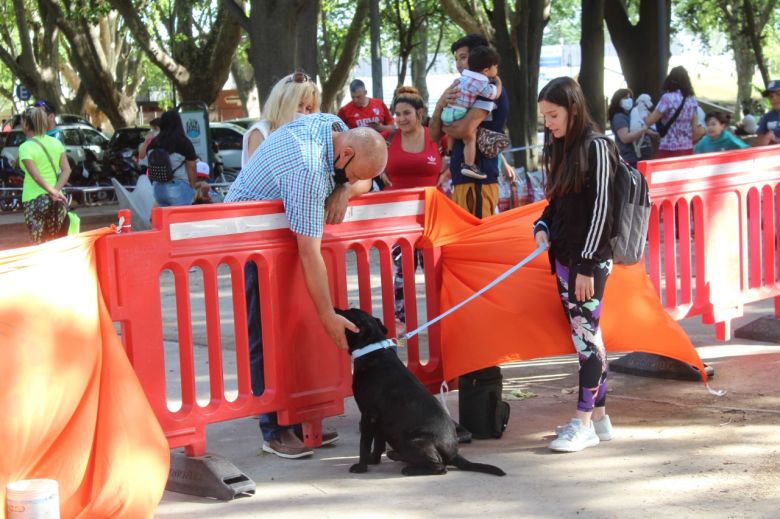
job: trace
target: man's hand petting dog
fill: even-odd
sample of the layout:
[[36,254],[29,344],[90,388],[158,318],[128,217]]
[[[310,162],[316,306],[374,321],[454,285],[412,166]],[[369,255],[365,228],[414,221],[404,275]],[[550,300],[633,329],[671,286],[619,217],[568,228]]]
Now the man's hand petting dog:
[[344,334],[348,331],[353,333],[357,333],[360,331],[358,327],[348,319],[343,316],[333,312],[332,314],[322,319],[323,326],[330,337],[340,350],[348,350],[347,340]]
[[458,454],[458,440],[454,423],[447,412],[422,383],[409,371],[386,341],[387,329],[380,320],[359,309],[336,310],[336,312],[358,326],[358,331],[347,330],[346,337],[351,354],[370,345],[353,359],[353,395],[361,413],[359,462],[350,467],[350,473],[365,473],[369,465],[378,465],[388,443],[393,450],[388,452],[388,458],[406,463],[401,473],[407,475],[445,474],[449,464],[462,470],[474,471],[497,475],[506,475],[499,467],[470,462]]

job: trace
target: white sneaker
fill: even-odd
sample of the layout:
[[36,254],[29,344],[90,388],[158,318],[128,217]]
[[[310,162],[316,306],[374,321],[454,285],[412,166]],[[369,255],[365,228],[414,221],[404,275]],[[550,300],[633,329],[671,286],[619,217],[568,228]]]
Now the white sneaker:
[[579,419],[573,418],[569,424],[562,430],[558,437],[549,444],[549,449],[554,451],[565,452],[577,452],[589,447],[595,446],[599,444],[599,439],[592,425],[588,428],[584,427]]
[[[598,436],[600,441],[608,441],[614,438],[614,434],[611,422],[609,416],[605,415],[600,421],[592,421],[594,430]],[[555,430],[556,435],[560,436],[565,429],[570,426],[571,422],[569,424],[557,426]]]
[[614,434],[612,426],[611,421],[608,415],[604,415],[602,419],[598,421],[592,421],[594,429],[600,441],[608,441],[614,438]]

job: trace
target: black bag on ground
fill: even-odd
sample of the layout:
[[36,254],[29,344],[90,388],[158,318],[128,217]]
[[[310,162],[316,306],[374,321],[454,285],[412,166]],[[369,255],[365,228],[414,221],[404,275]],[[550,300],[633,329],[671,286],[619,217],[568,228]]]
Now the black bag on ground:
[[149,176],[151,181],[164,183],[171,182],[174,177],[174,172],[180,168],[184,161],[181,162],[177,168],[172,168],[170,156],[168,152],[161,148],[154,148],[148,152],[148,162]]
[[615,172],[613,198],[614,204],[612,237],[610,241],[613,252],[613,261],[617,264],[631,265],[641,261],[647,237],[651,207],[648,185],[643,175],[620,158]]
[[472,433],[473,438],[480,439],[500,438],[507,427],[510,411],[509,403],[502,401],[502,375],[499,367],[491,367],[462,375],[459,379],[459,423]]

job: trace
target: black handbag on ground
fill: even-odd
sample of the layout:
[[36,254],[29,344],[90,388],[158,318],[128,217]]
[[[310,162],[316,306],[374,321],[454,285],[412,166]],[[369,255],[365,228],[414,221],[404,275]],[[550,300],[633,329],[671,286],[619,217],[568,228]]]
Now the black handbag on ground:
[[476,439],[496,439],[501,437],[507,426],[510,413],[510,407],[508,403],[502,400],[502,391],[503,387],[501,369],[496,366],[465,374],[459,378],[459,423],[472,433],[472,437]]

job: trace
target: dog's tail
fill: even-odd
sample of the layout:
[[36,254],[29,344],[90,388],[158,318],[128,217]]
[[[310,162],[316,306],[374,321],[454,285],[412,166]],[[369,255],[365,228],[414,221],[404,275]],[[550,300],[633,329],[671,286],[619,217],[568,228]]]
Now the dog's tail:
[[495,466],[486,464],[477,463],[473,463],[462,457],[461,455],[457,454],[451,461],[450,463],[460,470],[480,472],[500,476],[506,475],[506,473],[501,469]]

